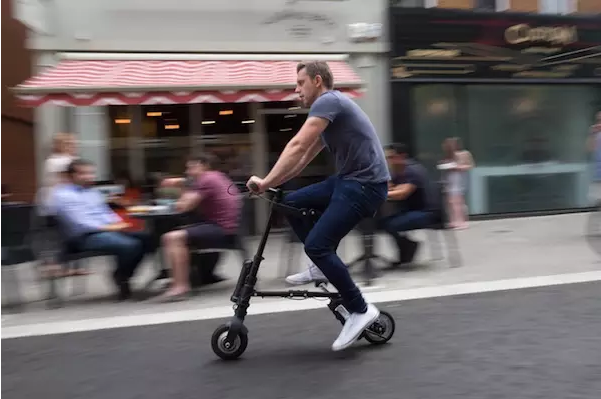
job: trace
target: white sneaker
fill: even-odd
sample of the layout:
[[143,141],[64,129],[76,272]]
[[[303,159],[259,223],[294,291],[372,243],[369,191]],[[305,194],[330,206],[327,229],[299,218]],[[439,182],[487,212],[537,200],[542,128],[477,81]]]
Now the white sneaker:
[[333,344],[331,349],[334,351],[340,351],[349,347],[356,341],[363,331],[378,319],[380,312],[374,305],[369,304],[366,313],[351,313],[350,317],[345,323],[340,334]]
[[312,263],[310,263],[307,269],[299,273],[291,275],[286,277],[285,281],[289,284],[294,285],[302,285],[307,284],[318,281],[322,281],[327,282],[327,278],[325,276],[317,266]]

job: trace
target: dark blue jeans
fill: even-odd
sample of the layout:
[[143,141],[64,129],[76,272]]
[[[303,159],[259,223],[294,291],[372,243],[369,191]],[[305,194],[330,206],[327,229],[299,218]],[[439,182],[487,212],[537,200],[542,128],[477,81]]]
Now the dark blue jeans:
[[378,222],[382,229],[392,234],[399,232],[403,232],[422,229],[429,226],[433,220],[433,213],[426,211],[410,211],[404,212],[405,211],[380,219]]
[[116,256],[117,266],[114,275],[117,280],[122,281],[128,281],[133,275],[137,267],[143,259],[146,254],[153,251],[153,245],[151,237],[147,234],[142,232],[100,232],[80,237],[74,242],[75,248],[79,251],[96,251]]
[[413,259],[403,257],[403,248],[407,248],[407,244],[412,242],[405,236],[398,233],[427,228],[434,220],[434,213],[427,211],[402,211],[398,213],[378,220],[378,227],[391,235],[394,239],[400,253],[401,262],[405,261],[409,262]]
[[286,195],[284,203],[299,208],[310,208],[323,212],[315,224],[305,219],[288,216],[288,221],[300,240],[304,243],[306,254],[324,274],[329,281],[339,291],[345,306],[351,312],[365,312],[367,308],[364,298],[352,279],[347,267],[337,255],[336,250],[340,242],[362,219],[373,216],[387,197],[387,183],[362,183],[352,180],[345,180],[338,177],[330,177],[324,181],[305,187]]

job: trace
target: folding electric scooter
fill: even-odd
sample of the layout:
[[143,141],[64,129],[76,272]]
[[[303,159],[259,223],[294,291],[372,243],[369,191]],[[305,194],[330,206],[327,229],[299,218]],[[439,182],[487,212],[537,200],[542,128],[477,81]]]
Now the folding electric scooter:
[[[312,209],[298,209],[282,203],[283,191],[279,189],[269,189],[272,198],[260,197],[270,202],[269,218],[259,245],[253,259],[245,260],[231,300],[234,304],[234,316],[226,323],[220,326],[214,331],[211,341],[213,351],[216,355],[225,360],[232,360],[241,356],[247,348],[248,342],[248,330],[243,323],[250,305],[250,297],[279,297],[293,299],[326,298],[330,299],[328,307],[343,325],[350,314],[342,304],[342,300],[339,293],[327,290],[327,281],[318,281],[314,285],[322,291],[297,290],[277,291],[259,291],[255,290],[259,268],[262,260],[265,247],[274,219],[274,210],[296,217],[306,218],[308,222],[313,223],[319,218],[320,213]],[[391,339],[395,331],[395,323],[393,317],[387,312],[381,310],[379,318],[364,331],[360,338],[364,338],[372,344],[384,344]],[[247,190],[244,184],[235,184],[240,188]]]

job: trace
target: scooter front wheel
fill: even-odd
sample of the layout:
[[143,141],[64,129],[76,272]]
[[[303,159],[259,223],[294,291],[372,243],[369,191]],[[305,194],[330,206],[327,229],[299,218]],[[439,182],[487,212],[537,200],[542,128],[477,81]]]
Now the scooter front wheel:
[[246,350],[248,343],[248,335],[244,332],[240,331],[233,341],[232,343],[227,342],[227,338],[230,327],[227,325],[223,324],[216,329],[213,334],[211,340],[211,345],[214,352],[217,356],[224,360],[234,360],[240,357]]

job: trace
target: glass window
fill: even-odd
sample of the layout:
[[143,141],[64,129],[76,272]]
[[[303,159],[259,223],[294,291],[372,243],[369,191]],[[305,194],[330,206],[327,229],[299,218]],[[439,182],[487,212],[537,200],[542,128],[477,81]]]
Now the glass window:
[[473,8],[481,10],[495,11],[497,6],[496,4],[498,0],[474,0],[473,7]]
[[462,138],[464,145],[473,155],[476,167],[469,172],[466,181],[468,190],[466,199],[471,213],[501,213],[575,208],[589,206],[587,195],[590,171],[586,149],[587,133],[601,101],[601,90],[592,86],[557,85],[425,85],[413,89],[414,131],[419,157],[430,170],[441,155],[440,143],[445,137],[454,136]]
[[591,87],[579,86],[516,85],[505,86],[472,85],[468,87],[469,131],[472,152],[479,166],[472,175],[473,190],[479,190],[473,200],[489,213],[561,209],[586,206],[588,171],[586,149],[587,133],[599,93]]
[[117,175],[124,174],[130,170],[130,133],[132,117],[127,106],[109,106],[110,143],[110,174],[113,179]]
[[267,110],[268,109],[279,109],[298,110],[302,108],[300,100],[296,101],[282,101],[266,102],[262,103],[262,108]]
[[414,119],[414,128],[416,144],[416,158],[434,175],[438,174],[436,167],[442,156],[442,144],[445,139],[451,137],[460,137],[466,145],[468,140],[465,122],[462,117],[465,113],[465,104],[460,103],[462,87],[454,85],[423,85],[415,88],[413,92],[413,100],[415,112]]
[[202,104],[202,131],[201,140],[204,150],[212,152],[218,159],[217,169],[229,175],[232,180],[244,180],[250,176],[253,169],[251,132],[256,121],[252,117],[249,103],[227,103],[225,104]]
[[390,2],[391,6],[408,7],[426,7],[426,1],[424,0],[390,0]]
[[174,174],[178,175],[183,173],[186,160],[190,153],[191,145],[190,105],[160,105],[158,106],[142,106],[142,120],[141,131],[142,145],[144,149],[144,156],[145,174],[149,176],[157,173]]
[[[141,126],[139,132],[130,132],[133,120],[132,109],[126,106],[109,106],[111,138],[111,170],[113,175],[131,171],[132,165],[139,165],[139,171],[143,168],[146,180],[158,174],[168,174],[181,175],[185,169],[185,161],[191,153],[195,140],[200,140],[200,145],[218,157],[218,168],[234,179],[247,177],[252,169],[252,144],[250,132],[255,121],[249,118],[250,104],[229,104],[160,105],[141,106]],[[135,134],[139,140],[141,147],[134,148],[130,137]],[[202,127],[202,134],[198,134]]]
[[574,3],[577,3],[573,0],[539,0],[539,10],[541,13],[564,14],[570,13],[576,11],[572,8],[574,8]]

